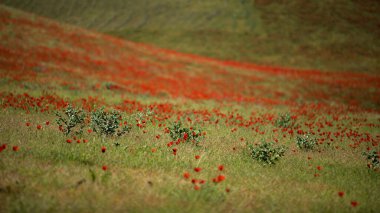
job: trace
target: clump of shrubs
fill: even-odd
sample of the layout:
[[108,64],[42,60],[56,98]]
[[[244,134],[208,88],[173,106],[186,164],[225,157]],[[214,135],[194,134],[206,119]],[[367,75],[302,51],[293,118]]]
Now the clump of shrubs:
[[313,150],[315,149],[318,144],[317,141],[317,139],[312,136],[308,133],[309,134],[301,135],[303,136],[297,135],[296,140],[296,144],[299,149],[308,151]]
[[259,145],[254,146],[250,145],[248,146],[251,157],[256,160],[260,162],[265,164],[274,165],[279,159],[285,155],[286,149],[284,146],[275,146],[273,142],[264,142]]
[[75,108],[69,104],[65,109],[63,114],[56,112],[57,117],[56,121],[59,126],[60,130],[66,135],[83,135],[83,130],[88,124],[92,130],[100,135],[109,136],[121,136],[129,132],[131,128],[130,126],[126,125],[126,122],[123,122],[121,113],[115,110],[109,111],[109,112],[104,110],[104,107],[96,110],[90,113],[85,112],[83,109]]

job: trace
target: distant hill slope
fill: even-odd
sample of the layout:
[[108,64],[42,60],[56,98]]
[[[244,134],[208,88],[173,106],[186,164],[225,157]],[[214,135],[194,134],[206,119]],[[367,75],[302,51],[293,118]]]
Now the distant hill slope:
[[229,59],[271,65],[275,65],[309,69],[336,70],[347,70],[376,73],[380,71],[380,63],[378,59],[380,51],[380,2],[369,0],[303,1],[299,0],[281,1],[257,0],[159,0],[117,0],[103,1],[85,0],[81,1],[71,0],[62,1],[40,0],[2,0],[3,4],[80,26],[115,35],[135,41],[149,43],[179,51],[198,54],[225,59]]

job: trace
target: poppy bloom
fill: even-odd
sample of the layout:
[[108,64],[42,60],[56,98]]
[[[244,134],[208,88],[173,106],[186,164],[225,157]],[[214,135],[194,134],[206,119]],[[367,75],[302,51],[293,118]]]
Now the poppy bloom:
[[46,121],[45,124],[48,125],[51,123],[48,121]]
[[83,143],[87,143],[89,141],[87,139],[83,139]]
[[156,135],[156,139],[160,139],[160,135]]
[[177,148],[173,148],[172,150],[175,154],[177,152]]
[[166,145],[169,147],[171,147],[173,144],[173,142],[170,142]]
[[190,173],[186,172],[183,174],[184,179],[185,178],[186,179],[190,178]]
[[224,170],[224,166],[223,165],[219,165],[218,168],[219,171],[223,171]]
[[156,148],[152,148],[151,151],[153,153],[157,151],[157,149]]
[[228,188],[226,188],[226,192],[229,193],[230,191],[230,189]]
[[88,129],[87,131],[88,133],[92,133],[92,129]]
[[344,192],[340,191],[339,193],[338,191],[338,196],[341,197],[345,196],[344,195]]
[[77,139],[77,143],[80,143],[82,141],[79,139]]
[[201,168],[197,167],[195,168],[194,169],[195,172],[200,172],[201,170]]
[[185,132],[183,136],[183,140],[186,141],[188,138],[188,134]]
[[318,171],[322,170],[322,167],[321,166],[317,166],[317,170],[320,170]]
[[105,153],[106,149],[106,147],[104,145],[101,149],[102,153]]
[[27,122],[26,125],[27,126],[29,127],[31,124],[30,122]]
[[105,165],[103,165],[102,168],[103,171],[105,171],[109,168]]
[[39,130],[43,128],[42,127],[41,125],[37,125],[37,129]]
[[196,185],[194,187],[195,190],[200,190],[200,186]]
[[193,179],[190,181],[194,184],[198,183],[198,180],[193,178]]
[[199,182],[200,184],[204,184],[205,182],[205,180],[200,180]]
[[66,142],[68,143],[72,143],[72,140],[71,139],[67,139]]
[[19,150],[19,146],[13,146],[12,149],[13,147],[13,151],[15,151],[15,152]]
[[352,207],[356,207],[358,204],[358,202],[356,201],[351,201],[351,205]]
[[7,148],[7,144],[4,144],[0,146],[0,152],[1,152],[5,149]]
[[200,159],[200,157],[201,156],[197,155],[196,154],[195,159]]
[[225,180],[225,176],[224,175],[220,175],[217,177],[217,181],[220,182]]

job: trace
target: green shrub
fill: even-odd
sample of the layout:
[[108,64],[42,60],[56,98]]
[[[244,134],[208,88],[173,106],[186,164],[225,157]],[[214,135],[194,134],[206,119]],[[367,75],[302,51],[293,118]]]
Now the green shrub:
[[371,151],[361,153],[367,158],[368,164],[367,165],[369,169],[373,169],[376,170],[380,169],[380,152],[376,152],[375,150],[369,150]]
[[181,127],[182,124],[179,122],[175,122],[172,127],[168,127],[170,135],[173,140],[194,141],[197,145],[203,137],[202,138],[202,134],[201,130],[197,129],[192,129]]
[[279,115],[279,117],[275,122],[275,126],[283,128],[288,128],[292,126],[293,126],[293,121],[292,123],[291,117],[289,113],[285,113],[287,114],[283,114]]
[[256,160],[265,164],[273,165],[274,164],[283,156],[284,156],[286,149],[284,146],[274,146],[274,143],[270,142],[269,143],[265,142],[264,142],[257,146],[250,145],[248,146],[250,153],[251,157]]
[[296,144],[299,149],[304,150],[314,150],[317,145],[317,139],[313,137],[309,134],[306,134],[302,136],[297,135],[296,140]]
[[129,132],[131,128],[130,126],[124,125],[120,126],[119,123],[122,122],[122,117],[120,113],[120,112],[114,110],[110,112],[108,112],[104,111],[104,107],[90,113],[92,114],[91,115],[91,127],[93,131],[101,135],[110,136],[119,136],[124,135],[124,134]]
[[74,108],[70,105],[68,105],[65,110],[63,115],[62,116],[59,112],[55,112],[57,117],[56,121],[59,126],[61,131],[66,135],[72,134],[79,135],[83,133],[83,129],[85,126],[85,120],[86,114],[83,110],[78,108]]

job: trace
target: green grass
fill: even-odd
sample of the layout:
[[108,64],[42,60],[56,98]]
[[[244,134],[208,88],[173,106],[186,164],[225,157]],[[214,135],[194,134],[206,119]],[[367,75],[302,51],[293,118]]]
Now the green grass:
[[377,73],[380,67],[378,58],[380,54],[379,31],[378,24],[380,20],[380,3],[371,0],[361,1],[352,0],[348,1],[306,1],[295,0],[283,2],[273,2],[265,0],[254,1],[250,0],[233,1],[229,0],[221,2],[217,0],[203,1],[155,1],[151,0],[141,1],[99,1],[89,0],[77,2],[73,0],[56,3],[44,0],[4,0],[3,4],[11,6],[62,21],[129,39],[135,41],[149,43],[159,46],[184,52],[197,54],[229,60],[236,60],[268,65],[292,67],[306,69],[316,69],[338,71],[351,71]]

